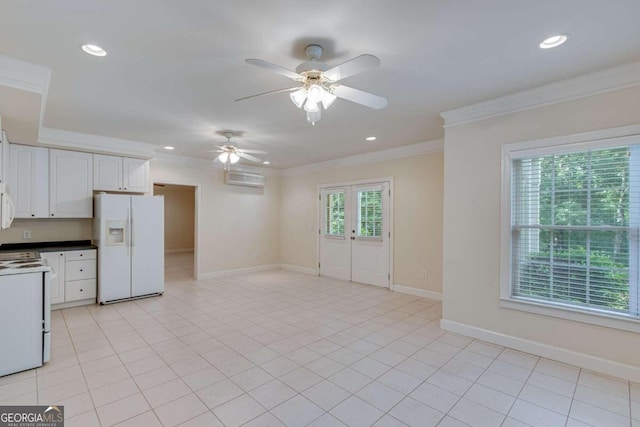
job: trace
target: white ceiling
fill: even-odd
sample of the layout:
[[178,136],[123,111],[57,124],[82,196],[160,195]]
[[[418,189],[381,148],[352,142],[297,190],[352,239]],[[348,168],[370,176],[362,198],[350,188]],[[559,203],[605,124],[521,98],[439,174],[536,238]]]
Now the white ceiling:
[[[0,53],[44,65],[53,70],[43,126],[176,147],[175,153],[200,157],[210,144],[225,142],[220,132],[231,129],[243,135],[235,140],[241,147],[265,149],[273,167],[284,168],[430,140],[444,136],[439,112],[563,79],[640,59],[640,0],[543,0],[529,1],[497,0],[479,1],[447,0],[267,1],[159,0],[3,0],[0,5]],[[304,45],[317,42],[326,48],[323,58],[330,66],[367,52],[379,57],[383,63],[378,69],[345,79],[344,84],[386,97],[390,103],[384,110],[373,110],[342,100],[336,101],[315,127],[310,126],[284,93],[234,103],[235,98],[292,86],[289,79],[244,63],[244,58],[260,58],[293,70],[304,58]],[[537,47],[542,38],[559,33],[571,34],[568,43],[556,49],[542,50]],[[106,58],[94,58],[80,51],[82,43],[98,43],[110,53]],[[373,144],[363,141],[369,134],[379,137]]]

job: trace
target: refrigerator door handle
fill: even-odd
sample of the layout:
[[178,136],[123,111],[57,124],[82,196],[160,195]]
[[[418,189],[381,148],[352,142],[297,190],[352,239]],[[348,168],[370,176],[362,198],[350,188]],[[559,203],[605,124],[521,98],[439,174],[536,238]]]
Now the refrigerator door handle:
[[127,209],[127,217],[125,234],[125,238],[127,250],[127,256],[131,256],[131,246],[130,221],[131,223],[130,209]]
[[133,208],[131,208],[130,227],[130,240],[131,252],[131,256],[135,255],[134,254],[134,215]]

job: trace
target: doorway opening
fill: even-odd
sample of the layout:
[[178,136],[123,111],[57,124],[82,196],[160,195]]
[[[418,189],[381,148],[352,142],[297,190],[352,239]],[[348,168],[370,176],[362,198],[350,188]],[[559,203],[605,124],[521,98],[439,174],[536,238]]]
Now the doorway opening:
[[340,184],[323,185],[319,186],[319,231],[318,254],[320,275],[345,280],[391,288],[393,246],[392,235],[393,214],[392,203],[392,178],[379,179]]
[[164,230],[165,240],[164,244],[165,260],[165,277],[166,281],[179,280],[198,280],[198,212],[199,186],[176,183],[157,182],[153,183],[153,194],[159,196],[164,196]]

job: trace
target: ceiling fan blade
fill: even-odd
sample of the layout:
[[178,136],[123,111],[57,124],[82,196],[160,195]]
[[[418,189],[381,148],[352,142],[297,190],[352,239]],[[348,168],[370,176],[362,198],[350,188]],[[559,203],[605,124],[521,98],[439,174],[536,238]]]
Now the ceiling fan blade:
[[269,62],[263,60],[257,59],[245,59],[245,62],[252,65],[258,66],[258,67],[273,71],[284,76],[291,78],[291,79],[300,81],[304,79],[302,75],[279,66]]
[[380,65],[380,59],[374,55],[364,54],[359,56],[331,68],[323,73],[324,77],[334,82],[356,74],[376,68]]
[[299,87],[294,87],[292,88],[280,89],[262,93],[254,95],[244,97],[233,100],[236,101],[240,101],[248,99],[262,96],[267,95],[283,92],[288,92],[300,89]]
[[352,102],[356,103],[375,109],[383,109],[387,104],[387,99],[370,93],[342,85],[336,85],[331,87],[334,95]]
[[249,149],[238,149],[239,152],[247,153],[260,154],[266,154],[267,152],[263,150]]
[[249,154],[244,153],[240,151],[238,151],[237,154],[239,157],[255,162],[260,162],[262,161],[258,158]]

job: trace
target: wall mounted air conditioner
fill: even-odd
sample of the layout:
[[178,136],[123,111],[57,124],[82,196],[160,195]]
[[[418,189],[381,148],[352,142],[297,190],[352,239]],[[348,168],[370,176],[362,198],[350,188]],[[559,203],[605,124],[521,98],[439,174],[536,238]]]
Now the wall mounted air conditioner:
[[251,187],[264,188],[265,184],[265,176],[258,174],[234,171],[225,171],[225,184],[232,185],[246,186]]

